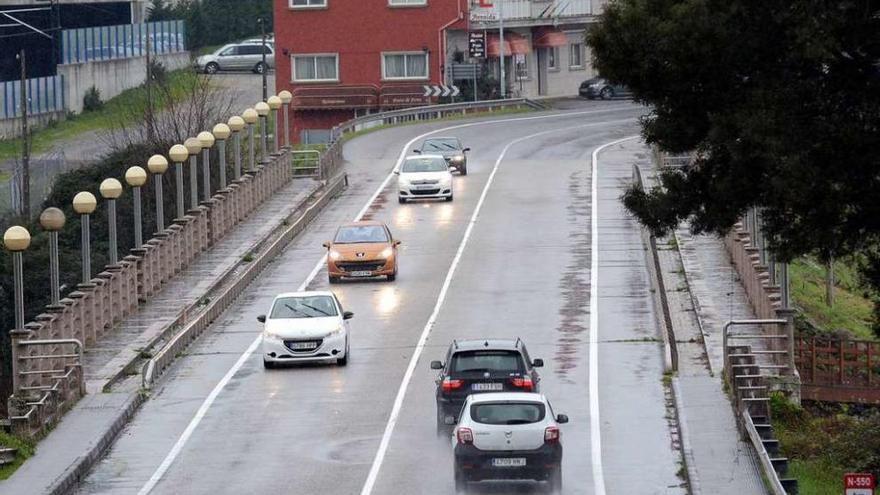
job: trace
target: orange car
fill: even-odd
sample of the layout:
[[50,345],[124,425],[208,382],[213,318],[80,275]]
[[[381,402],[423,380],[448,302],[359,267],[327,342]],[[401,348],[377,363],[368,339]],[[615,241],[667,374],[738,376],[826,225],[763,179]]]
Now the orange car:
[[390,281],[395,280],[397,273],[397,247],[401,242],[394,239],[390,231],[386,225],[380,222],[354,222],[338,228],[333,241],[326,242],[322,245],[328,249],[327,261],[329,282],[336,283],[343,277],[350,277],[354,278],[384,276]]

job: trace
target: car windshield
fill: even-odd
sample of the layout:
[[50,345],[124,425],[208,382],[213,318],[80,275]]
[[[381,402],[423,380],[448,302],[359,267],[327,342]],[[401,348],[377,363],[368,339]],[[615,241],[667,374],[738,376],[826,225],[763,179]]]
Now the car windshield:
[[270,316],[271,319],[325,317],[338,315],[335,303],[330,296],[310,296],[306,297],[285,297],[277,299],[274,304]]
[[479,372],[493,371],[507,373],[520,373],[524,371],[522,359],[519,353],[515,351],[495,350],[481,350],[477,351],[464,351],[456,353],[453,357],[452,362],[451,371],[456,373]]
[[493,402],[491,403],[485,403],[475,404],[471,406],[471,416],[474,421],[482,424],[499,425],[529,424],[539,422],[543,420],[546,413],[546,409],[544,403],[532,402],[509,402],[499,403]]
[[385,230],[382,226],[374,225],[362,225],[360,226],[349,226],[340,228],[337,233],[334,242],[338,244],[369,243],[380,243],[389,242],[388,236]]
[[437,157],[426,157],[424,158],[414,158],[406,160],[401,168],[401,172],[406,173],[435,172],[448,171],[448,165],[444,159]]
[[461,148],[460,144],[456,138],[445,138],[443,139],[435,139],[427,140],[423,143],[422,150],[423,152],[428,151],[441,151],[460,150]]

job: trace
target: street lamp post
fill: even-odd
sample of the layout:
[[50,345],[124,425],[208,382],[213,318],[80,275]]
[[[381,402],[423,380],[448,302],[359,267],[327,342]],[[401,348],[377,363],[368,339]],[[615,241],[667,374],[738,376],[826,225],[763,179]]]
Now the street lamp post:
[[251,108],[247,108],[242,114],[243,119],[247,125],[248,131],[248,172],[253,172],[255,169],[254,126],[257,121],[259,116],[255,109]]
[[162,185],[162,175],[167,171],[168,165],[167,159],[163,156],[158,154],[152,156],[148,161],[147,166],[148,170],[154,175],[156,212],[157,233],[161,233],[165,231],[164,220],[164,205]]
[[284,142],[286,147],[290,147],[289,119],[289,105],[292,99],[292,95],[290,91],[282,90],[278,95],[282,102],[283,121],[284,137]]
[[176,204],[177,212],[177,218],[182,219],[185,217],[183,171],[183,164],[189,155],[188,149],[184,145],[176,144],[169,149],[169,156],[175,165]]
[[499,5],[499,43],[500,65],[500,92],[502,100],[506,98],[506,84],[505,61],[505,57],[504,22],[504,0],[497,0]]
[[121,196],[123,189],[122,185],[116,178],[109,178],[102,181],[99,187],[99,191],[102,197],[107,201],[108,213],[109,253],[109,263],[112,267],[118,264],[118,256],[116,222],[116,200]]
[[23,284],[23,273],[22,254],[29,246],[31,238],[29,232],[24,227],[18,226],[12,226],[5,231],[3,239],[6,249],[12,252],[13,259],[15,330],[23,333],[25,324],[24,319]]
[[256,104],[254,108],[259,117],[260,123],[260,163],[266,163],[266,150],[268,145],[267,136],[268,127],[267,122],[270,109],[269,105],[265,102],[260,101]]
[[276,154],[279,150],[279,131],[278,127],[279,121],[279,110],[282,105],[282,101],[280,97],[274,95],[268,98],[267,103],[271,111],[272,119],[273,145],[273,150]]
[[90,214],[94,212],[97,202],[95,197],[91,192],[84,191],[75,195],[73,202],[73,208],[76,213],[80,215],[81,221],[81,245],[82,267],[82,283],[86,284],[90,283],[91,277],[90,254],[90,226],[89,224]]
[[147,174],[145,170],[138,166],[132,166],[125,172],[125,181],[132,187],[133,195],[133,205],[135,222],[134,225],[134,248],[139,249],[143,246],[142,225],[142,211],[141,188],[147,181]]
[[202,171],[204,188],[203,193],[203,201],[209,201],[212,193],[211,189],[210,170],[210,152],[213,145],[214,145],[215,139],[212,133],[207,131],[203,131],[198,134],[197,138],[199,141],[202,148]]
[[225,189],[227,185],[226,142],[231,133],[230,127],[224,123],[218,123],[213,127],[212,132],[213,136],[216,140],[218,148],[220,175],[220,189]]
[[190,195],[190,205],[191,209],[196,209],[198,206],[198,189],[197,166],[197,156],[201,149],[200,141],[196,138],[191,137],[185,140],[184,145],[186,147],[189,157]]
[[55,207],[49,207],[44,210],[39,217],[39,221],[43,229],[49,233],[49,249],[50,293],[51,305],[56,306],[60,303],[60,278],[59,263],[58,240],[59,231],[63,228],[66,219],[63,211]]
[[234,179],[239,179],[241,175],[241,131],[245,125],[245,121],[239,116],[231,116],[227,122],[228,126],[233,134],[234,175]]

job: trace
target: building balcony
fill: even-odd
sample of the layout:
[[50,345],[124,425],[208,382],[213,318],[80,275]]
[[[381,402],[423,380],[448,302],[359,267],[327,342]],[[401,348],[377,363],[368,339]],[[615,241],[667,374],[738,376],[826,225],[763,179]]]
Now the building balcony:
[[557,25],[593,22],[596,16],[602,12],[606,0],[494,0],[492,7],[481,7],[479,0],[470,0],[470,20],[473,27],[493,28],[498,26],[501,12],[503,12],[505,26],[515,27],[524,26]]

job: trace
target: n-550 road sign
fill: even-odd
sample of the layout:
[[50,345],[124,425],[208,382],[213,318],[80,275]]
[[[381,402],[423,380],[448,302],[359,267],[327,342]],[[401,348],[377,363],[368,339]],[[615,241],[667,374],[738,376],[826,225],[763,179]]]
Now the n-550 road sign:
[[874,495],[874,490],[876,483],[876,481],[873,474],[867,473],[849,473],[844,475],[844,481],[845,495]]

